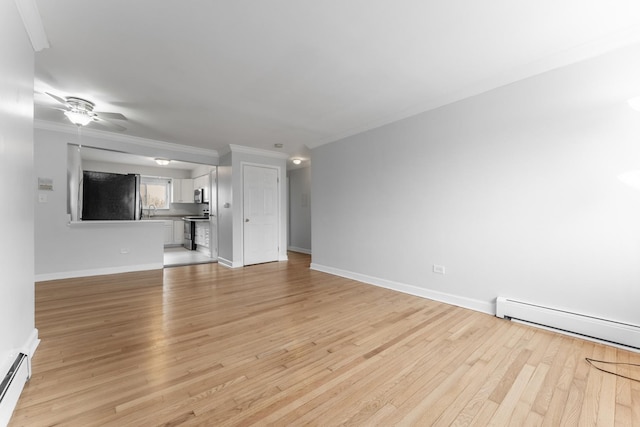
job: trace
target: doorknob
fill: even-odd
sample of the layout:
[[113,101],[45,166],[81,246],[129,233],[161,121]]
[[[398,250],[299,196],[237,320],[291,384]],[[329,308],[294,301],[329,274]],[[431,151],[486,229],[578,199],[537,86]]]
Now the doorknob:
[[245,220],[245,222],[249,222],[250,221],[247,217]]

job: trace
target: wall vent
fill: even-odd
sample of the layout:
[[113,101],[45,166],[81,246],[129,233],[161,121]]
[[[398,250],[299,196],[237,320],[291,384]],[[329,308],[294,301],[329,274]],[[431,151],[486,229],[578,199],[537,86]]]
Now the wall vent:
[[28,359],[25,354],[20,353],[11,366],[0,384],[0,426],[4,426],[8,424],[23,388],[29,374],[28,363]]
[[634,351],[640,351],[640,326],[610,320],[582,314],[543,306],[502,297],[498,297],[496,303],[496,316],[556,330],[568,334],[582,337],[588,339],[624,347]]

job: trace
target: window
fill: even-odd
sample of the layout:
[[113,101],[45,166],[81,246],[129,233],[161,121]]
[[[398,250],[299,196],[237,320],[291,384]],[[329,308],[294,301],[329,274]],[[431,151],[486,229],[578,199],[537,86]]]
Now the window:
[[144,209],[149,209],[149,207],[153,205],[157,209],[170,209],[171,191],[171,178],[156,177],[142,176],[140,183],[140,192]]

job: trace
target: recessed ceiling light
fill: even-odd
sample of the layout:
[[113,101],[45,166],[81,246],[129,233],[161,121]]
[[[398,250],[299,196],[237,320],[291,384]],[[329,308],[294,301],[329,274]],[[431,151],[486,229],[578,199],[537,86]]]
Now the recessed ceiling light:
[[160,158],[156,158],[155,161],[158,165],[165,166],[169,164],[170,162],[170,160],[168,159]]
[[302,162],[302,160],[298,158],[294,158],[292,161],[292,163],[296,165],[300,165]]

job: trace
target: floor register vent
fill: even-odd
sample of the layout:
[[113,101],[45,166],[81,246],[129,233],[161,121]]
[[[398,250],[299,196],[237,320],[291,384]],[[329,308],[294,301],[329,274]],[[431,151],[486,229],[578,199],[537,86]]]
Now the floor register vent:
[[640,326],[610,320],[524,302],[498,296],[496,303],[496,316],[553,330],[574,336],[578,336],[590,340],[623,347],[636,352],[640,351]]
[[29,373],[27,356],[21,352],[17,357],[0,384],[0,426],[6,426],[10,419],[19,397],[28,378]]

